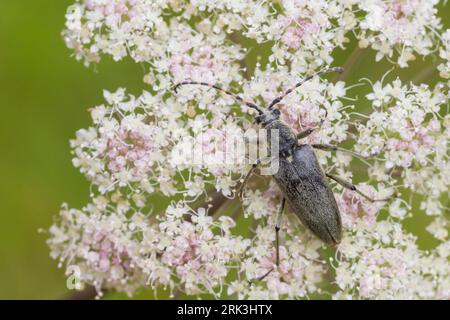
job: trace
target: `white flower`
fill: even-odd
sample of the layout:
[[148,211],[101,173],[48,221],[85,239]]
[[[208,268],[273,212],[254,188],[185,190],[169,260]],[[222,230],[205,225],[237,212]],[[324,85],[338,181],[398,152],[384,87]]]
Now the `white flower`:
[[[138,96],[130,95],[125,88],[103,92],[105,103],[91,109],[92,126],[78,131],[70,142],[74,164],[92,185],[91,202],[79,211],[64,205],[55,224],[50,227],[48,243],[52,258],[58,259],[61,267],[77,266],[81,273],[81,282],[95,286],[99,296],[104,289],[120,291],[132,295],[140,288],[180,290],[190,295],[228,296],[243,299],[298,299],[312,296],[339,299],[449,299],[450,281],[448,225],[449,156],[450,116],[446,114],[449,96],[448,82],[440,82],[433,87],[413,84],[403,80],[387,81],[387,74],[378,80],[369,75],[363,84],[370,92],[360,99],[353,97],[352,89],[356,84],[345,82],[360,49],[350,53],[347,44],[355,35],[360,48],[375,51],[373,64],[385,58],[394,65],[389,76],[397,75],[415,59],[438,59],[437,70],[445,81],[450,75],[450,30],[444,31],[437,13],[438,1],[402,0],[313,0],[253,1],[216,1],[80,0],[68,8],[63,38],[78,59],[88,65],[108,56],[117,61],[126,58],[145,67],[144,83],[151,87]],[[317,151],[318,160],[325,170],[353,182],[362,194],[331,183],[344,225],[342,242],[335,248],[328,248],[303,227],[295,214],[286,209],[281,223],[278,267],[276,263],[275,226],[282,195],[277,185],[257,170],[244,189],[242,200],[237,197],[239,185],[249,168],[245,154],[232,154],[227,148],[226,137],[240,138],[248,128],[254,129],[254,110],[207,86],[183,86],[175,95],[173,84],[182,81],[198,81],[216,84],[262,107],[312,73],[333,63],[338,50],[349,56],[345,72],[336,84],[317,76],[291,92],[278,106],[282,118],[296,133],[323,125],[301,143],[339,145],[343,142],[361,158],[361,162],[348,153]],[[419,249],[416,236],[406,232],[403,224],[418,213],[428,215],[432,221],[424,228],[435,237],[438,244],[426,251]],[[246,65],[247,57],[257,56],[254,68]],[[321,291],[325,284],[332,292]]]

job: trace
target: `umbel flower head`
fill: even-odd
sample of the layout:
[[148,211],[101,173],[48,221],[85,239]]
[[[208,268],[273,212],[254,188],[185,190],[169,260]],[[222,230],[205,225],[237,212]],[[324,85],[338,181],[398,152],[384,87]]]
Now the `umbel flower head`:
[[[61,267],[78,267],[80,282],[95,286],[99,297],[106,290],[120,291],[132,296],[141,290],[167,289],[173,294],[203,295],[244,299],[295,299],[313,297],[344,299],[450,299],[450,256],[448,196],[450,170],[447,147],[450,134],[449,96],[450,30],[444,30],[437,11],[438,1],[400,0],[352,0],[221,1],[79,0],[68,8],[63,36],[76,58],[89,65],[109,55],[117,62],[126,57],[146,66],[147,73],[143,80],[150,87],[139,96],[129,95],[124,87],[112,92],[104,91],[105,103],[91,109],[92,125],[77,132],[71,143],[74,164],[92,185],[91,202],[79,210],[64,204],[49,233],[48,246]],[[373,79],[360,82],[371,90],[364,99],[353,99],[351,90],[356,84],[345,82],[345,74],[338,83],[315,77],[293,92],[278,105],[283,120],[297,132],[323,124],[304,143],[344,144],[365,158],[359,162],[347,154],[317,151],[318,160],[325,170],[355,183],[358,189],[372,198],[393,198],[389,201],[371,202],[360,194],[331,183],[342,216],[343,230],[342,242],[336,247],[327,246],[302,225],[289,209],[281,222],[279,260],[277,267],[274,225],[282,196],[278,187],[268,176],[252,177],[241,199],[238,194],[239,185],[251,166],[245,161],[223,161],[226,150],[225,135],[241,136],[246,130],[258,128],[251,116],[254,111],[218,91],[198,86],[182,86],[176,95],[172,89],[174,84],[185,80],[218,83],[229,91],[239,91],[243,98],[263,106],[304,77],[333,63],[336,50],[349,51],[346,46],[352,38],[363,48],[375,51],[375,61],[388,60],[393,66],[392,74],[410,66],[411,61],[429,56],[438,61],[433,67],[441,77],[435,86],[397,80]],[[427,215],[430,222],[422,227],[436,239],[433,249],[422,250],[418,238],[404,226],[416,214]],[[202,162],[192,161],[193,150],[202,150]],[[255,66],[247,66],[247,60],[253,55],[261,55]],[[368,105],[363,113],[354,111],[353,104]],[[165,210],[153,210],[156,201],[165,203]],[[352,64],[350,58],[345,70],[350,73]]]

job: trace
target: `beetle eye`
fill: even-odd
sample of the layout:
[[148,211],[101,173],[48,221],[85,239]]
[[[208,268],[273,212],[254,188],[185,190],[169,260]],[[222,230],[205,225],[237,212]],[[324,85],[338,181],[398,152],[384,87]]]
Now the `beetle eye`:
[[279,111],[281,110],[275,109],[274,108],[273,113],[274,115],[279,116],[281,112]]

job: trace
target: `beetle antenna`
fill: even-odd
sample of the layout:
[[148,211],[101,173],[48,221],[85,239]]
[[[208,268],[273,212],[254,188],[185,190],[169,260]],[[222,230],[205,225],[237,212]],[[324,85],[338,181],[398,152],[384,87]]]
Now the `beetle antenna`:
[[185,81],[178,83],[174,86],[174,90],[176,94],[180,86],[189,85],[198,85],[205,86],[216,89],[217,90],[226,94],[232,97],[239,102],[243,103],[248,106],[248,107],[256,110],[260,115],[264,113],[263,112],[258,106],[253,103],[249,102],[245,100],[240,96],[235,94],[216,85],[204,82],[189,81]]
[[301,80],[301,81],[291,88],[284,92],[284,94],[274,99],[270,104],[268,108],[270,111],[273,107],[273,106],[277,104],[288,95],[306,82],[317,76],[319,76],[326,73],[335,72],[341,73],[343,72],[343,68],[337,67],[331,67],[333,68],[328,68],[320,71],[305,78]]

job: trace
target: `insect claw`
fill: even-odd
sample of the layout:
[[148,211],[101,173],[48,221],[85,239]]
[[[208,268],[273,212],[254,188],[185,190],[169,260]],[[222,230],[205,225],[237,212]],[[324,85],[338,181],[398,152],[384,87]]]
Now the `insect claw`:
[[242,185],[239,189],[238,194],[238,198],[242,199],[243,197],[244,189]]
[[179,93],[178,92],[179,87],[183,84],[182,83],[179,83],[175,84],[172,88],[172,89],[175,93]]
[[329,110],[325,109],[325,115],[323,119],[322,118],[319,125],[319,129],[321,128],[323,124],[326,120],[328,116],[328,111]]
[[253,285],[255,283],[253,282],[261,281],[269,275],[274,269],[275,268],[271,268],[270,270],[261,276],[257,278],[251,280],[247,280],[249,284],[249,285]]

